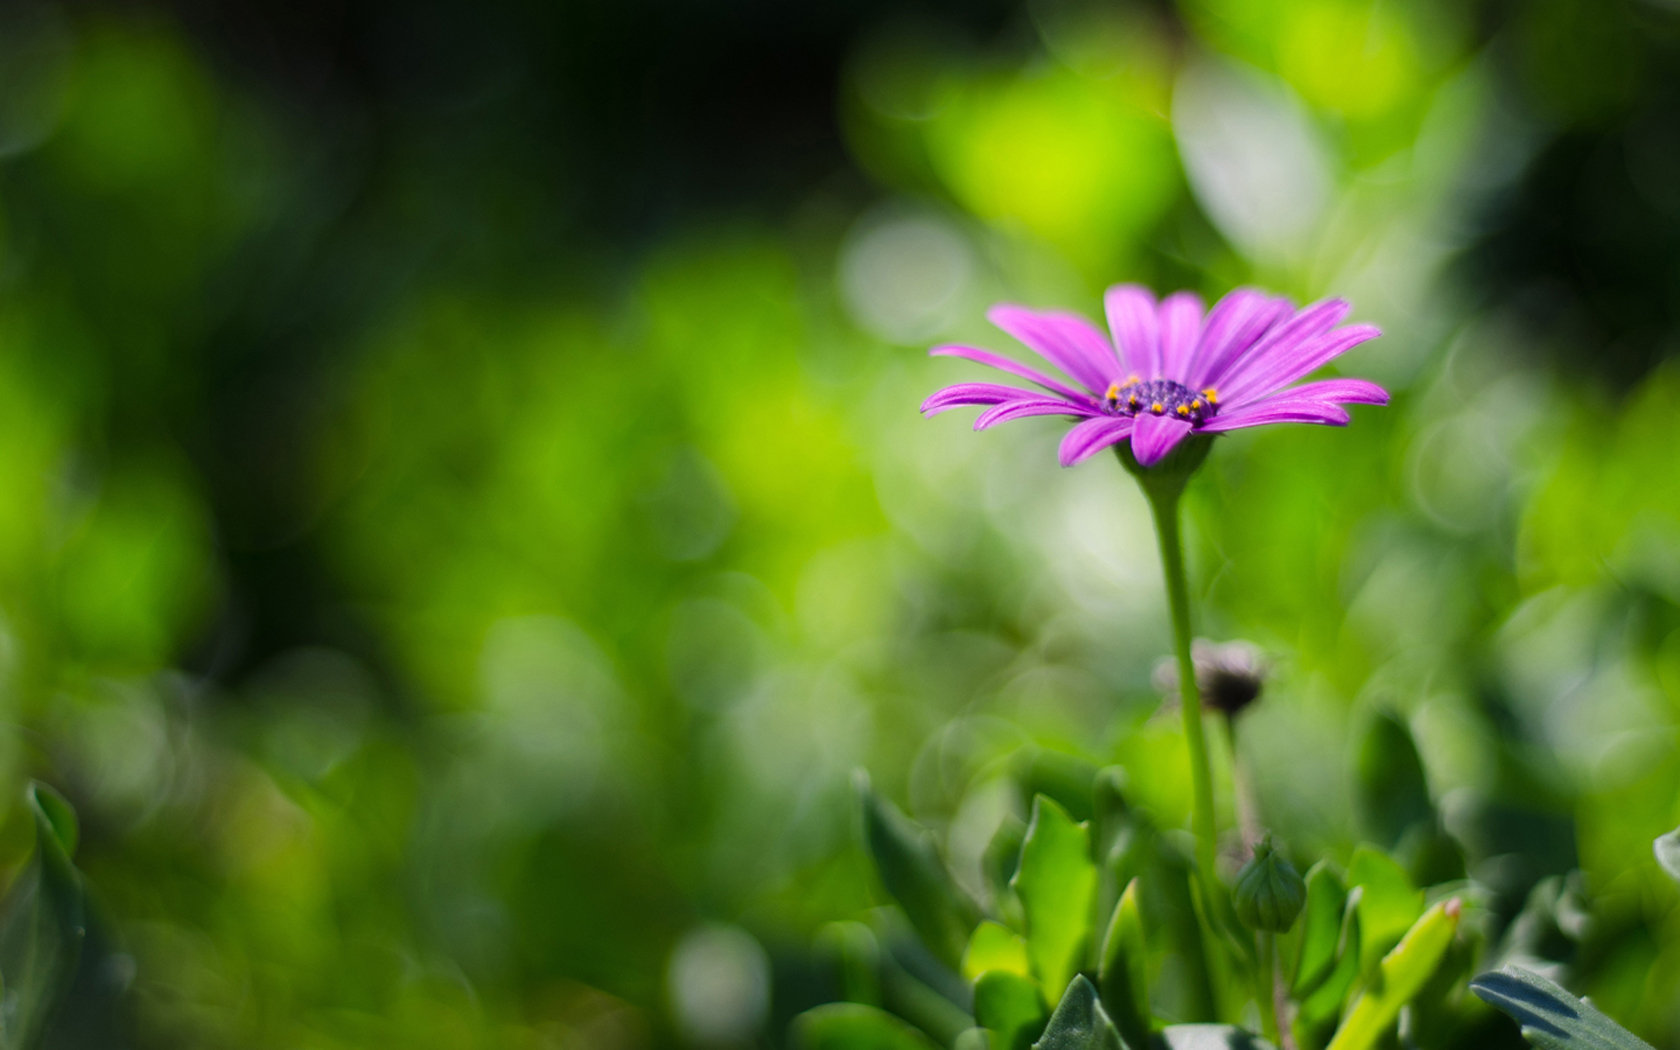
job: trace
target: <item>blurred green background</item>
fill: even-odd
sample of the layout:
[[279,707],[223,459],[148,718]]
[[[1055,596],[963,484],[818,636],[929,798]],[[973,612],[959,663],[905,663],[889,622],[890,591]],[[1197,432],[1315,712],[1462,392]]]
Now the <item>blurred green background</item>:
[[[1000,298],[1097,314],[1103,286],[1123,279],[1217,294],[1251,281],[1304,299],[1340,293],[1388,333],[1345,363],[1397,392],[1344,431],[1282,427],[1225,438],[1193,490],[1191,559],[1203,634],[1260,643],[1277,673],[1242,742],[1271,825],[1298,849],[1343,856],[1367,833],[1347,786],[1359,726],[1392,711],[1420,738],[1431,787],[1481,880],[1510,894],[1577,867],[1593,912],[1576,988],[1653,1040],[1680,1038],[1680,914],[1648,846],[1680,819],[1680,9],[1672,0],[1318,0],[496,3],[25,3],[0,6],[0,709],[0,782],[45,778],[76,804],[97,924],[53,1046],[650,1048],[781,1044],[788,1016],[826,998],[817,932],[881,900],[855,842],[849,771],[864,766],[885,793],[979,852],[1008,801],[989,785],[1024,746],[1128,765],[1135,795],[1169,822],[1184,818],[1182,754],[1149,680],[1168,635],[1146,507],[1111,458],[1060,471],[1053,420],[970,434],[958,414],[922,421],[920,398],[983,370],[922,351],[952,339],[1020,353],[981,317]],[[0,849],[13,865],[27,847],[25,816],[13,813]]]

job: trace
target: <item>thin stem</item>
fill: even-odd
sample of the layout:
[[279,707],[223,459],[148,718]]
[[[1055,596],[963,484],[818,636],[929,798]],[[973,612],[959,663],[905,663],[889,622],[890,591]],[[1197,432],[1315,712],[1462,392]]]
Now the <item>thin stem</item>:
[[1217,846],[1214,818],[1212,782],[1203,725],[1200,697],[1191,652],[1191,619],[1179,524],[1179,491],[1147,490],[1160,548],[1172,623],[1180,689],[1184,734],[1189,755],[1193,791],[1192,827],[1197,843],[1197,858],[1206,879],[1212,883],[1217,877],[1215,866]]
[[1291,1005],[1288,980],[1280,975],[1274,975],[1274,982],[1272,992],[1275,1014],[1278,1020],[1278,1037],[1276,1043],[1280,1050],[1300,1050],[1292,1027],[1294,1014]]
[[1258,804],[1254,787],[1250,777],[1248,767],[1242,762],[1238,747],[1235,715],[1226,712],[1223,717],[1226,745],[1229,755],[1237,823],[1245,850],[1250,853],[1261,838]]
[[1275,935],[1270,932],[1259,932],[1258,938],[1259,963],[1256,992],[1261,1018],[1263,1036],[1277,1046],[1280,1039],[1276,999],[1275,956],[1276,952]]

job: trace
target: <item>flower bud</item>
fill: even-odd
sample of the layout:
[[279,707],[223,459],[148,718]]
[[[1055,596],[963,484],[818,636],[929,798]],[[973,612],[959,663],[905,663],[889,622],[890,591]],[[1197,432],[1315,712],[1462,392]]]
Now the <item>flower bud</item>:
[[1285,933],[1292,927],[1304,905],[1306,892],[1304,880],[1290,863],[1274,849],[1268,835],[1256,848],[1254,855],[1238,874],[1233,896],[1233,905],[1238,917],[1247,927],[1264,932]]

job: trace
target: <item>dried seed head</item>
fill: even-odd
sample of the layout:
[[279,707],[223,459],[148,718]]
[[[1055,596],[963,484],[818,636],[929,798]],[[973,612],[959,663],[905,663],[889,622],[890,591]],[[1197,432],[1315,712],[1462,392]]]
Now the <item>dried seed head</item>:
[[[1199,639],[1193,643],[1192,656],[1196,671],[1197,684],[1204,708],[1234,716],[1259,698],[1269,669],[1258,648],[1243,640],[1219,644]],[[1157,663],[1153,683],[1166,697],[1176,697],[1179,686],[1175,662],[1169,658]]]

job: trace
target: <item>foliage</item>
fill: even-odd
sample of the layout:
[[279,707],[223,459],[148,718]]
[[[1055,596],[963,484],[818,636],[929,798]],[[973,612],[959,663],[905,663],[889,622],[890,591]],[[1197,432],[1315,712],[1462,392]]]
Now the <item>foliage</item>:
[[1649,1045],[1613,1022],[1589,1003],[1568,993],[1553,982],[1514,965],[1479,977],[1470,985],[1477,995],[1508,1014],[1521,1025],[1523,1035],[1533,1046],[1547,1050],[1649,1050]]
[[[1649,1045],[1615,1023],[1587,1001],[1574,996],[1549,979],[1520,966],[1508,965],[1498,971],[1483,974],[1471,982],[1470,988],[1485,1001],[1505,1012],[1520,1025],[1526,1041],[1542,1050],[1576,1050],[1581,1047],[1596,1050],[1649,1050]],[[1654,852],[1664,871],[1680,885],[1680,863],[1677,859],[1676,843],[1680,841],[1680,828],[1654,840]]]
[[[1164,1038],[1169,1046],[1221,1039],[1208,1024],[1224,1022],[1232,1040],[1253,1041],[1237,1024],[1253,995],[1273,993],[1256,968],[1272,941],[1237,924],[1226,883],[1201,877],[1177,840],[1116,792],[1125,777],[1112,767],[1061,785],[1062,799],[1034,792],[1024,837],[1005,820],[988,855],[1005,857],[989,887],[985,920],[973,922],[961,965],[923,974],[921,988],[945,995],[935,1026],[920,1025],[926,1038],[945,1043],[940,1033],[984,1029],[993,1047],[1147,1047]],[[1404,1008],[1444,1010],[1457,989],[1437,974],[1459,975],[1473,948],[1449,965],[1463,905],[1456,896],[1425,910],[1400,868],[1370,848],[1354,858],[1347,881],[1325,861],[1314,867],[1305,894],[1312,901],[1297,933],[1284,939],[1284,997],[1292,1007],[1292,1045],[1333,1050],[1363,1050],[1376,1046]],[[927,830],[912,824],[858,780],[869,848],[887,889],[922,934],[924,965],[935,966],[952,906],[939,897],[969,901]],[[913,956],[913,946],[895,941],[889,926],[880,964],[892,971]],[[911,855],[918,859],[916,879],[893,876]],[[916,1002],[898,1013],[912,1025],[925,1007]],[[1012,790],[1023,798],[1030,790],[1017,779]],[[960,1023],[944,1020],[953,1011],[965,1012]],[[1076,823],[1068,810],[1093,814]]]

